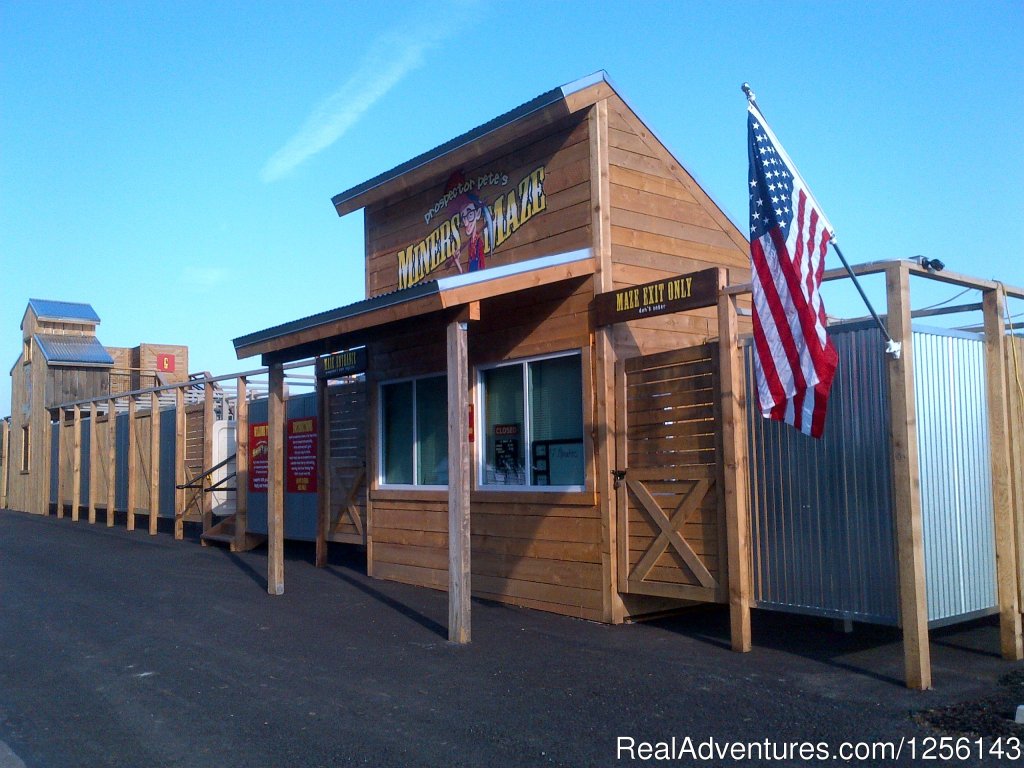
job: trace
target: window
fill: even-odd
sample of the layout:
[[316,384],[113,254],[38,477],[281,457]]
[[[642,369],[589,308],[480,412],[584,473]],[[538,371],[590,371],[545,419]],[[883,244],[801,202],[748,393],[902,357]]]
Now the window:
[[445,375],[423,378],[381,385],[381,482],[388,485],[443,486],[448,483],[447,450],[447,383]]
[[492,486],[582,488],[585,482],[584,466],[581,356],[578,352],[502,365],[483,370],[480,375],[484,430],[481,485]]
[[22,360],[23,364],[27,364],[31,362],[31,351],[32,349],[31,338],[25,338],[23,341],[23,351]]
[[30,471],[30,437],[29,426],[22,426],[22,440],[21,463],[21,472],[26,473]]

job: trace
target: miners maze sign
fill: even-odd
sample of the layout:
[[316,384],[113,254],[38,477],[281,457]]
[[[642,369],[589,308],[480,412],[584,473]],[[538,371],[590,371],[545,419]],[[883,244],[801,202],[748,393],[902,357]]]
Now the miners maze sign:
[[490,172],[467,178],[460,172],[453,175],[445,185],[445,191],[423,215],[425,225],[431,228],[424,238],[400,250],[397,255],[399,290],[414,285],[446,268],[458,274],[485,269],[490,256],[518,230],[535,216],[546,210],[547,203],[544,191],[545,166],[539,165],[521,178],[511,178],[506,173]]

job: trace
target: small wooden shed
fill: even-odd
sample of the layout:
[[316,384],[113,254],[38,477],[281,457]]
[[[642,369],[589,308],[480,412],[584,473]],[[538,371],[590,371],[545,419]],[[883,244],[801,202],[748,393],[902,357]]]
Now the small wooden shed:
[[[721,400],[717,346],[708,343],[721,333],[715,298],[722,284],[749,280],[748,242],[742,234],[601,73],[550,91],[416,158],[332,198],[338,215],[365,210],[365,300],[234,339],[239,358],[259,355],[270,369],[268,523],[271,553],[269,591],[284,591],[280,553],[283,455],[283,363],[365,347],[366,472],[349,474],[366,487],[320,485],[321,540],[356,498],[370,575],[455,591],[472,584],[472,595],[609,623],[692,600],[727,602],[726,489],[723,431],[715,426]],[[323,456],[329,452],[331,387],[321,378],[319,416]],[[466,640],[457,605],[467,606],[468,594],[453,595],[452,637]],[[701,290],[711,307],[680,313]]]

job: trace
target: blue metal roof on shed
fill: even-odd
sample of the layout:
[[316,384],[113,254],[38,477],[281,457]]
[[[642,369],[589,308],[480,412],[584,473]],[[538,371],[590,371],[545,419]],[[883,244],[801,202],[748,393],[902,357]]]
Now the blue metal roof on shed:
[[65,320],[77,322],[100,323],[100,318],[89,304],[83,303],[38,299],[29,299],[29,306],[39,319],[54,320]]
[[34,338],[47,363],[53,365],[71,365],[105,367],[112,367],[114,363],[113,359],[96,337],[92,336],[72,336],[49,334],[35,334]]

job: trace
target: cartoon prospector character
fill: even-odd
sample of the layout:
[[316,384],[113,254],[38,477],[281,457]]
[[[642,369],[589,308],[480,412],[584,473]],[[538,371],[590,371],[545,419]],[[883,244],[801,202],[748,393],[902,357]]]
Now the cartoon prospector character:
[[[483,226],[487,226],[490,242],[494,242],[494,228],[492,215],[487,205],[476,195],[471,192],[461,192],[449,203],[448,210],[458,212],[460,219],[460,224],[466,234],[463,245],[467,250],[468,271],[472,272],[485,268],[485,242]],[[452,259],[460,273],[464,271],[460,262],[461,249]]]

